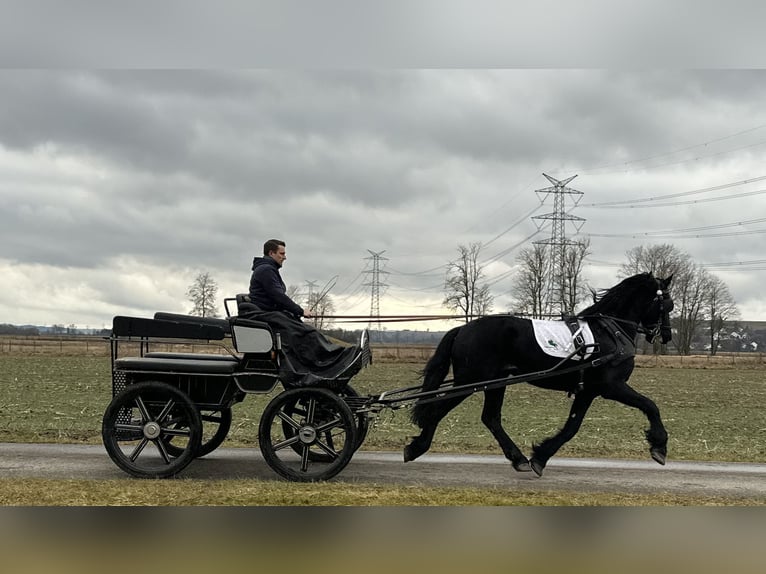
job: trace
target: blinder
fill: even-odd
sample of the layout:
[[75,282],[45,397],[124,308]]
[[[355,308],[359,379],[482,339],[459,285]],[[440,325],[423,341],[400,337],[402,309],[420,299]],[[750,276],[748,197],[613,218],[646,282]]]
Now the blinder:
[[669,314],[674,309],[674,303],[668,291],[658,286],[657,293],[653,301],[657,303],[658,310],[657,313],[657,322],[647,326],[646,339],[651,344],[659,333],[662,344],[666,344],[672,340],[672,333]]

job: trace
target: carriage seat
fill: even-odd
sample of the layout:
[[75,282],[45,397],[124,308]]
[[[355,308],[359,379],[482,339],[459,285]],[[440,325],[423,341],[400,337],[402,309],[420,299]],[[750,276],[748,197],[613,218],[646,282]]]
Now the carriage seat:
[[157,312],[153,315],[155,320],[169,321],[177,323],[199,325],[204,325],[208,326],[219,327],[223,330],[226,335],[230,334],[230,327],[229,323],[226,319],[222,319],[210,317],[203,317],[165,312]]
[[194,360],[230,361],[237,361],[238,359],[231,355],[208,353],[195,353],[173,352],[148,352],[143,355],[144,357],[149,358],[175,359]]
[[239,317],[247,317],[264,311],[260,307],[251,301],[249,294],[237,294],[235,298]]
[[214,374],[221,375],[233,374],[237,369],[240,363],[233,357],[229,360],[220,360],[177,358],[153,357],[128,357],[115,359],[115,370],[128,371],[174,373]]

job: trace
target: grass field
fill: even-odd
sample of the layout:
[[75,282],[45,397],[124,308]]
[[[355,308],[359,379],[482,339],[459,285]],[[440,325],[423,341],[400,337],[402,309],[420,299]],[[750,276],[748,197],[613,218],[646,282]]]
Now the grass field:
[[[595,493],[574,493],[536,492],[514,492],[503,489],[419,488],[345,483],[341,480],[319,485],[243,480],[209,481],[145,481],[130,479],[115,481],[8,479],[0,480],[0,506],[110,506],[114,505],[187,506],[304,506],[714,506],[718,505],[761,506],[764,501],[739,499],[735,501],[708,497]],[[738,462],[766,462],[766,370],[759,359],[741,363],[724,358],[713,362],[639,357],[641,366],[635,370],[631,381],[634,387],[653,398],[659,406],[670,436],[668,447],[669,460],[716,460]],[[109,356],[64,352],[60,356],[0,354],[0,442],[73,442],[99,444],[102,415],[112,396]],[[648,423],[638,411],[601,399],[595,401],[578,435],[559,452],[558,456],[610,457],[648,460],[648,448],[642,434]],[[570,401],[565,395],[521,384],[507,388],[503,424],[522,450],[529,453],[533,443],[555,432],[567,417]],[[472,395],[442,422],[431,450],[436,452],[501,454],[498,446],[480,421],[481,395]],[[380,360],[357,376],[352,383],[362,395],[418,384],[423,361],[411,356],[407,361]],[[409,410],[384,411],[374,422],[362,449],[400,451],[416,430],[409,420]],[[234,408],[232,428],[224,446],[255,446],[261,411],[277,391],[266,395],[250,395]]]
[[[631,380],[634,387],[653,398],[659,407],[669,433],[668,458],[678,460],[715,460],[766,463],[766,370],[754,368],[684,368],[653,367],[636,369]],[[0,356],[0,442],[71,442],[100,443],[101,418],[112,395],[109,358],[88,356]],[[559,456],[585,456],[647,459],[648,453],[642,431],[648,426],[642,413],[600,398],[594,403],[578,435],[559,452]],[[567,417],[570,401],[565,394],[542,390],[523,384],[507,388],[503,421],[509,433],[527,454],[533,443],[555,432]],[[500,453],[497,444],[480,421],[481,394],[470,397],[444,420],[434,441],[433,452]],[[380,362],[355,377],[353,384],[364,395],[416,384],[422,363],[398,363]],[[409,409],[385,411],[376,420],[362,448],[368,450],[400,450],[416,430],[409,421]],[[234,421],[225,446],[257,445],[257,427],[262,409],[272,395],[251,395],[234,407]]]

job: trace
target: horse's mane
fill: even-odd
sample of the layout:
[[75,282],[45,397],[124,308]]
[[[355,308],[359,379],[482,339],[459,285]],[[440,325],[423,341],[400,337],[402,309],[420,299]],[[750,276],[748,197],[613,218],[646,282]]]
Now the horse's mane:
[[653,293],[656,281],[652,273],[644,272],[627,278],[611,288],[593,292],[594,303],[582,311],[578,313],[578,316],[613,313],[617,310],[632,306],[636,303],[641,293],[646,291],[647,286]]

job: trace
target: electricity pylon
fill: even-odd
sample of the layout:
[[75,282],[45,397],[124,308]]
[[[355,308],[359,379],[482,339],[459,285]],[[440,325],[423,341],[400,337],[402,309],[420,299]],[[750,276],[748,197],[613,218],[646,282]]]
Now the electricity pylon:
[[380,275],[389,273],[380,270],[380,260],[386,261],[389,259],[381,256],[386,251],[374,252],[368,249],[371,256],[364,259],[372,261],[372,269],[364,272],[372,275],[371,281],[363,285],[371,287],[370,321],[367,327],[372,330],[373,324],[377,322],[377,328],[380,333],[382,330],[380,319],[380,287],[387,287],[387,284],[381,282]]
[[532,220],[541,220],[536,224],[541,230],[545,221],[551,221],[551,232],[548,239],[534,242],[535,244],[544,245],[547,251],[547,257],[548,264],[544,279],[545,290],[543,314],[551,316],[573,311],[566,308],[566,286],[567,282],[566,269],[567,249],[576,243],[566,238],[566,221],[572,222],[579,233],[586,219],[569,214],[566,209],[567,198],[569,198],[573,208],[577,206],[584,194],[580,191],[566,187],[577,175],[572,176],[564,180],[558,180],[544,173],[542,174],[553,184],[551,187],[535,190],[543,203],[553,195],[553,212],[533,217]]

